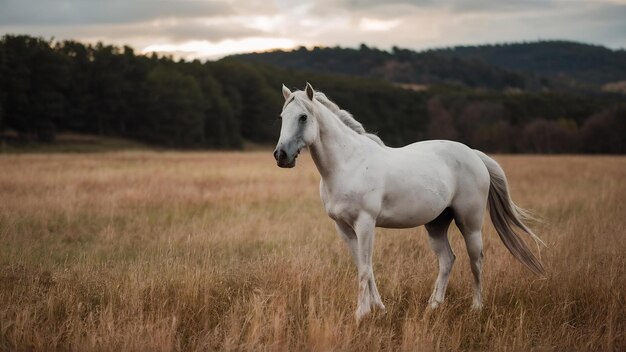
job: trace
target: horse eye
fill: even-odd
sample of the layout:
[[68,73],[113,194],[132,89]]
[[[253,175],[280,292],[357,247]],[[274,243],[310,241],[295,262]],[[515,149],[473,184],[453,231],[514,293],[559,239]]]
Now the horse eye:
[[307,120],[307,116],[306,114],[302,114],[301,116],[300,114],[299,121],[302,122],[303,122]]

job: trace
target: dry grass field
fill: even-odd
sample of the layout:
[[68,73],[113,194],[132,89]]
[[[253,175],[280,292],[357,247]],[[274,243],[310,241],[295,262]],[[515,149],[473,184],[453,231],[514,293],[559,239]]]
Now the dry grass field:
[[513,199],[545,219],[534,227],[549,246],[540,252],[549,274],[545,279],[533,276],[507,252],[488,221],[485,227],[484,310],[471,312],[471,277],[463,241],[454,225],[450,234],[458,260],[453,270],[446,303],[433,312],[426,305],[437,271],[436,257],[429,249],[425,230],[378,230],[373,266],[387,313],[377,312],[357,326],[353,314],[356,303],[356,272],[347,248],[324,213],[318,194],[319,178],[309,156],[301,157],[295,170],[277,169],[270,152],[238,153],[182,153],[133,151],[116,153],[0,155],[0,350],[50,351],[55,350],[102,351],[292,350],[342,351],[385,350],[480,350],[517,351],[626,350],[626,157],[540,156],[498,156],[511,182]]

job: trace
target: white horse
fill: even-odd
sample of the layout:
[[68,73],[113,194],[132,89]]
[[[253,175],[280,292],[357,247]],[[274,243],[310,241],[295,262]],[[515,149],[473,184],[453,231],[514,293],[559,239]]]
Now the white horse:
[[359,290],[356,313],[357,323],[375,307],[385,310],[376,286],[372,266],[372,258],[375,227],[394,228],[409,228],[425,225],[432,249],[438,257],[439,271],[429,303],[433,309],[444,301],[449,275],[455,260],[455,256],[448,241],[448,227],[453,219],[463,235],[470,260],[474,281],[473,309],[481,309],[482,226],[484,212],[488,204],[492,222],[506,248],[522,263],[538,275],[544,272],[542,265],[515,231],[514,226],[542,244],[540,239],[523,223],[526,213],[515,205],[510,198],[505,174],[498,163],[481,152],[456,142],[439,140],[419,142],[400,148],[386,147],[378,137],[366,133],[362,125],[346,111],[342,110],[322,93],[316,92],[308,82],[305,91],[292,92],[283,85],[282,90],[285,101],[281,115],[282,121],[280,136],[274,155],[279,167],[294,167],[300,149],[307,147],[321,176],[320,193],[326,212],[336,223],[337,231],[349,246],[358,269]]

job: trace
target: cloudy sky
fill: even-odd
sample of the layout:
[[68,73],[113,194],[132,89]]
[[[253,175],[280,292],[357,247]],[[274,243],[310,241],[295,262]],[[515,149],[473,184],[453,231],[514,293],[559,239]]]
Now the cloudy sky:
[[215,59],[232,53],[315,45],[356,47],[361,43],[386,49],[396,46],[418,49],[456,45],[538,40],[543,39],[565,39],[605,45],[612,48],[626,48],[626,0],[345,0],[298,0],[14,0],[0,0],[0,34],[28,34],[59,39],[72,39],[88,42],[101,41],[120,45],[128,44],[142,52],[158,51],[188,58]]

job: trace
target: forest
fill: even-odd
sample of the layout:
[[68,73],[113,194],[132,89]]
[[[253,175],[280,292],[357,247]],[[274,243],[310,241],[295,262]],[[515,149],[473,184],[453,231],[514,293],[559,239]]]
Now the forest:
[[382,79],[398,83],[432,84],[445,83],[477,88],[496,89],[522,89],[526,91],[539,91],[552,90],[581,93],[602,90],[608,84],[626,81],[626,51],[609,49],[605,47],[566,41],[540,41],[528,43],[518,43],[472,46],[461,46],[429,50],[418,52],[393,46],[390,52],[362,45],[357,49],[334,47],[315,47],[310,50],[304,47],[289,51],[276,50],[268,52],[233,55],[232,58],[248,62],[270,64],[281,67],[320,72],[345,74]]
[[[319,48],[228,57],[218,61],[185,61],[157,55],[138,54],[131,47],[52,40],[22,35],[4,35],[0,41],[0,136],[4,143],[52,142],[58,133],[69,132],[127,138],[160,147],[182,149],[242,149],[245,142],[267,145],[275,143],[280,130],[279,116],[282,105],[281,84],[300,90],[307,81],[354,115],[370,131],[376,133],[391,147],[426,139],[454,139],[488,152],[515,153],[626,153],[626,100],[623,92],[599,90],[600,85],[609,83],[610,77],[587,79],[595,71],[589,70],[574,79],[581,84],[567,85],[563,74],[510,69],[496,63],[497,54],[479,55],[461,48],[440,53],[433,51],[420,53],[398,48],[388,52],[363,46],[358,49]],[[619,58],[623,53],[608,50],[615,80],[625,79],[619,72],[626,70]],[[427,57],[417,65],[389,57]],[[410,72],[421,79],[400,79]],[[300,63],[285,66],[284,61]],[[381,65],[388,70],[376,70]],[[341,70],[326,68],[341,66]]]

